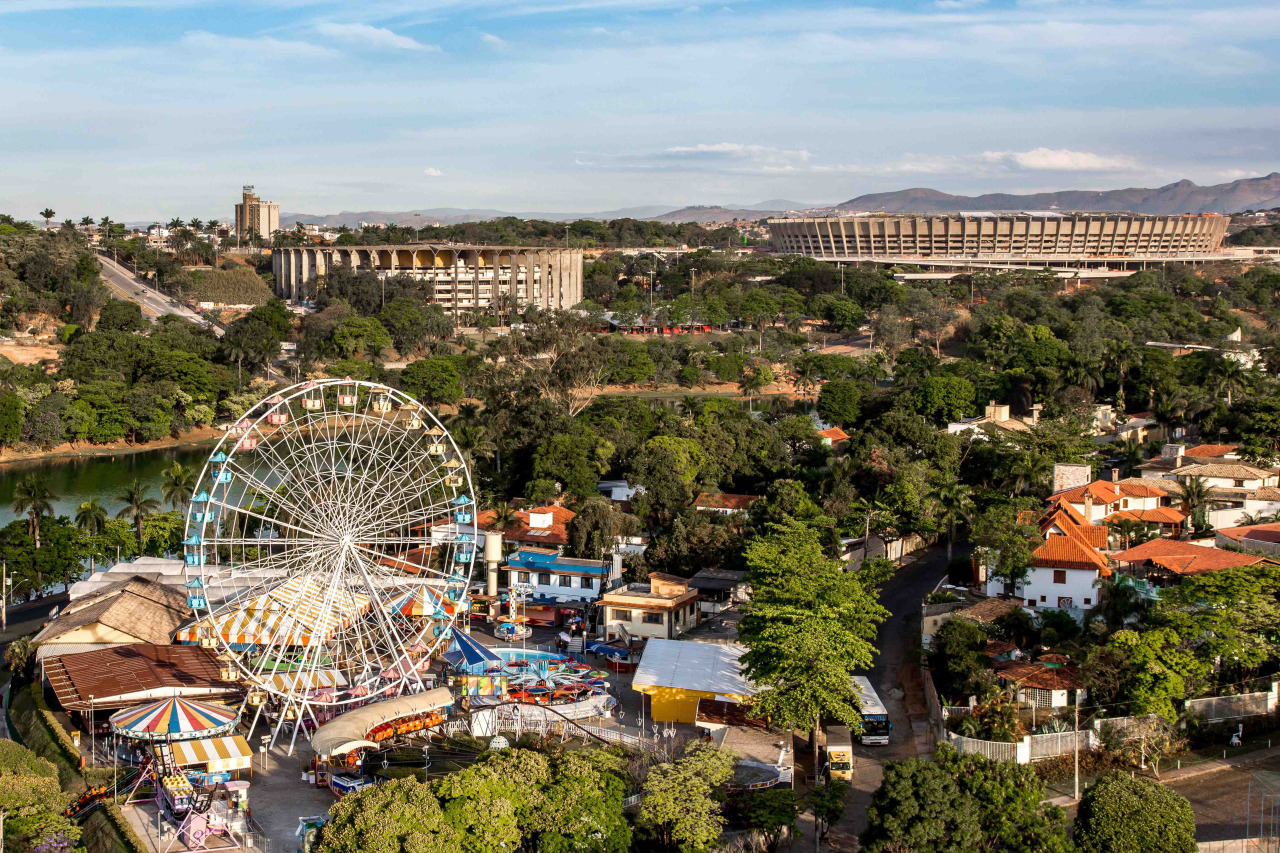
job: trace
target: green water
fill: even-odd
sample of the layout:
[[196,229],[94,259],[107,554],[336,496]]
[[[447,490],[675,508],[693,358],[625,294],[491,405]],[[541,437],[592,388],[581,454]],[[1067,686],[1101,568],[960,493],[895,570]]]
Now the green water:
[[113,516],[124,504],[116,499],[135,478],[152,488],[152,496],[159,500],[162,471],[176,460],[200,470],[211,451],[211,445],[196,448],[174,448],[91,458],[50,460],[32,463],[18,463],[0,466],[0,526],[7,524],[16,517],[11,508],[15,484],[21,477],[33,472],[43,477],[54,495],[54,514],[73,518],[78,504],[96,497]]

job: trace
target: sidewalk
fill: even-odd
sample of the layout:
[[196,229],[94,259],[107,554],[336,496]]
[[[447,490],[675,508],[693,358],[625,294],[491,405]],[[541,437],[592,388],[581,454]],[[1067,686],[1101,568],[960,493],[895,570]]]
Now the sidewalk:
[[[1171,786],[1189,780],[1210,774],[1233,769],[1237,769],[1280,756],[1280,746],[1275,746],[1221,759],[1217,759],[1200,762],[1188,767],[1167,770],[1158,777],[1151,777],[1162,784]],[[1047,802],[1066,808],[1074,807],[1077,801],[1071,796],[1065,795],[1047,799]],[[1082,794],[1085,787],[1082,783]]]

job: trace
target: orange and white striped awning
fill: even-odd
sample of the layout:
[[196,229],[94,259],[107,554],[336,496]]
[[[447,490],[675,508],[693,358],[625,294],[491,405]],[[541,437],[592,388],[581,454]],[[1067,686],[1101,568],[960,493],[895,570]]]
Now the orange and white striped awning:
[[179,766],[203,764],[207,766],[207,772],[214,773],[249,768],[252,757],[252,751],[243,737],[238,735],[187,741],[179,741],[169,744],[174,758]]
[[264,673],[262,677],[255,679],[259,685],[281,691],[293,691],[299,689],[313,690],[346,688],[347,684],[345,677],[340,672],[333,670],[319,670],[306,672],[280,672],[272,674]]
[[314,577],[294,577],[276,588],[247,602],[238,609],[215,619],[207,617],[178,632],[175,638],[178,642],[197,642],[203,629],[209,628],[226,643],[236,645],[304,646],[321,644],[365,614],[372,604],[368,596],[343,590],[335,591],[330,601],[324,584]]

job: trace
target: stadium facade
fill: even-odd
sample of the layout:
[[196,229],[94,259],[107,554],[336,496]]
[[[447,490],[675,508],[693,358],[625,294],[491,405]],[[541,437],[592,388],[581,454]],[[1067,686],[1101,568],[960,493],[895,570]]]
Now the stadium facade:
[[303,299],[308,295],[307,284],[335,267],[372,271],[383,277],[406,275],[427,284],[433,301],[451,312],[486,310],[500,293],[513,293],[520,308],[536,306],[546,309],[570,309],[583,300],[583,253],[581,249],[532,247],[407,244],[403,245],[291,247],[272,249],[272,263],[277,295],[287,299]]
[[1001,213],[976,212],[944,215],[899,215],[865,214],[832,217],[768,219],[774,251],[833,261],[870,261],[963,266],[1007,265],[1034,266],[1100,265],[1127,266],[1136,260],[1143,263],[1185,260],[1209,260],[1219,251],[1230,217],[1215,215],[1062,214],[1054,212]]

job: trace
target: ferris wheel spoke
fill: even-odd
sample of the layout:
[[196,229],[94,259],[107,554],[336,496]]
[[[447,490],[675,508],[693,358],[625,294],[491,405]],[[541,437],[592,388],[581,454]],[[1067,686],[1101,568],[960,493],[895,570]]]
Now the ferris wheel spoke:
[[[246,515],[279,527],[305,534],[310,537],[315,537],[314,531],[251,510],[245,507],[211,499],[209,503],[214,504],[241,515]],[[271,540],[275,541],[289,541],[287,540]]]
[[[373,609],[378,627],[386,639],[393,659],[392,666],[398,666],[403,682],[405,674],[404,669],[408,659],[407,647],[402,640],[397,637],[394,629],[383,608],[383,602],[376,600]],[[369,575],[366,557],[361,556],[356,558],[355,562],[364,577],[366,584],[372,589],[374,585]],[[422,687],[421,679],[415,669],[414,674],[418,681],[419,687]]]
[[229,457],[225,465],[233,468],[235,472],[249,483],[258,494],[265,496],[270,495],[273,499],[293,512],[295,518],[304,518],[310,514],[297,505],[285,500],[276,489],[263,482],[237,462],[234,457]]

